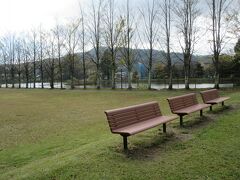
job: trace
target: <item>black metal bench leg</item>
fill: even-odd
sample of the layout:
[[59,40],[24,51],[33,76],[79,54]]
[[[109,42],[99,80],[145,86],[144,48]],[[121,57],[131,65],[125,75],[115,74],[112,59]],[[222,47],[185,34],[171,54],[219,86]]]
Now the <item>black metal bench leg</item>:
[[212,111],[212,106],[210,106],[210,111]]
[[224,106],[224,100],[222,103],[222,106]]
[[203,110],[200,110],[200,116],[203,116]]
[[183,115],[180,115],[180,127],[184,126],[183,125]]
[[166,133],[166,123],[164,123],[163,126],[163,132]]
[[122,135],[123,139],[124,150],[128,150],[128,146],[127,137],[126,135]]

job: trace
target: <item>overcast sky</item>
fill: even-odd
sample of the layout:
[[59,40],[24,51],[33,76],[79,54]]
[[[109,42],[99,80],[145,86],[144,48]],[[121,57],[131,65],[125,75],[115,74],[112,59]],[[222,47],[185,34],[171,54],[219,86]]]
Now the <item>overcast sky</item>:
[[[83,7],[89,5],[90,0],[1,0],[0,9],[0,35],[11,32],[16,33],[29,30],[40,26],[40,24],[46,29],[50,29],[56,23],[56,19],[61,21],[76,17],[78,16],[79,12],[79,1]],[[204,34],[199,42],[196,47],[196,54],[209,54],[210,52],[208,41],[211,37],[210,34]],[[208,11],[206,7],[202,3],[201,7],[202,15],[198,23],[200,25],[205,23],[207,27],[207,17]],[[136,7],[141,5],[145,0],[129,0]],[[234,39],[227,45],[226,50],[232,48],[236,40]],[[176,51],[180,51],[180,50],[175,43],[175,47]],[[116,2],[120,3],[126,0],[116,0]],[[205,2],[205,0],[200,0],[201,3]],[[205,31],[204,27],[202,30]]]
[[[54,24],[57,17],[60,19],[64,19],[75,16],[78,9],[78,0],[1,0],[0,9],[0,23],[1,21],[0,31],[2,32],[11,30],[16,32],[29,29],[33,27],[38,26],[41,24],[46,27],[50,27]],[[85,1],[81,0],[79,1]]]

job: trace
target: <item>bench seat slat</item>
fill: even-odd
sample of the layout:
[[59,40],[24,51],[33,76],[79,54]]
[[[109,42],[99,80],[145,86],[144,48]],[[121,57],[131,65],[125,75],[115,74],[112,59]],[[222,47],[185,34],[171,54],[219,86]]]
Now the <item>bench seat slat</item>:
[[194,105],[190,107],[184,108],[173,112],[176,114],[188,114],[201,110],[205,108],[210,107],[210,105],[208,104],[196,104],[198,105]]
[[116,129],[112,132],[114,133],[128,135],[133,135],[139,132],[141,132],[148,129],[155,127],[161,124],[166,123],[177,118],[178,117],[174,115],[172,116],[162,116],[151,119],[130,125],[122,128]]
[[207,104],[217,104],[225,101],[229,99],[229,97],[219,97],[221,98],[217,98],[209,101],[206,101]]

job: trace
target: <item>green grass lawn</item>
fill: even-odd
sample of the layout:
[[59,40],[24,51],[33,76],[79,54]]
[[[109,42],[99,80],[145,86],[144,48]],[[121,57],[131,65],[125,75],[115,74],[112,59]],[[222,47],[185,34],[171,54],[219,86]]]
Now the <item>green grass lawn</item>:
[[184,118],[184,128],[179,128],[179,119],[167,125],[167,135],[162,134],[162,128],[154,128],[136,135],[129,137],[129,152],[123,152],[122,136],[111,134],[104,112],[105,110],[152,101],[159,101],[163,114],[171,114],[165,98],[190,92],[182,90],[174,91],[136,91],[86,90],[28,90],[0,89],[0,179],[122,179],[240,179],[240,89],[221,91],[221,95],[226,95],[232,98],[226,102],[227,107],[215,106],[213,112],[205,110],[202,118],[196,113]]

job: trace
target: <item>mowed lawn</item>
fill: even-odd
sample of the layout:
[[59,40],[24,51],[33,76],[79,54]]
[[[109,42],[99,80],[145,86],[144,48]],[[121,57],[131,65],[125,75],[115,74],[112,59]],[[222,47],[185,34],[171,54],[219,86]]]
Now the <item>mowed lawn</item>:
[[11,179],[240,179],[240,89],[221,91],[221,95],[230,96],[230,100],[225,103],[227,107],[214,106],[212,113],[205,109],[202,119],[197,112],[184,118],[184,128],[179,128],[179,119],[167,125],[167,135],[162,134],[162,127],[149,130],[133,136],[129,137],[129,151],[124,153],[122,146],[122,138],[118,135],[111,134],[104,112],[105,110],[152,101],[159,101],[163,114],[171,114],[166,98],[195,91],[186,91],[182,90],[174,91],[137,91],[85,90],[48,90],[0,89],[0,179],[6,180]]

